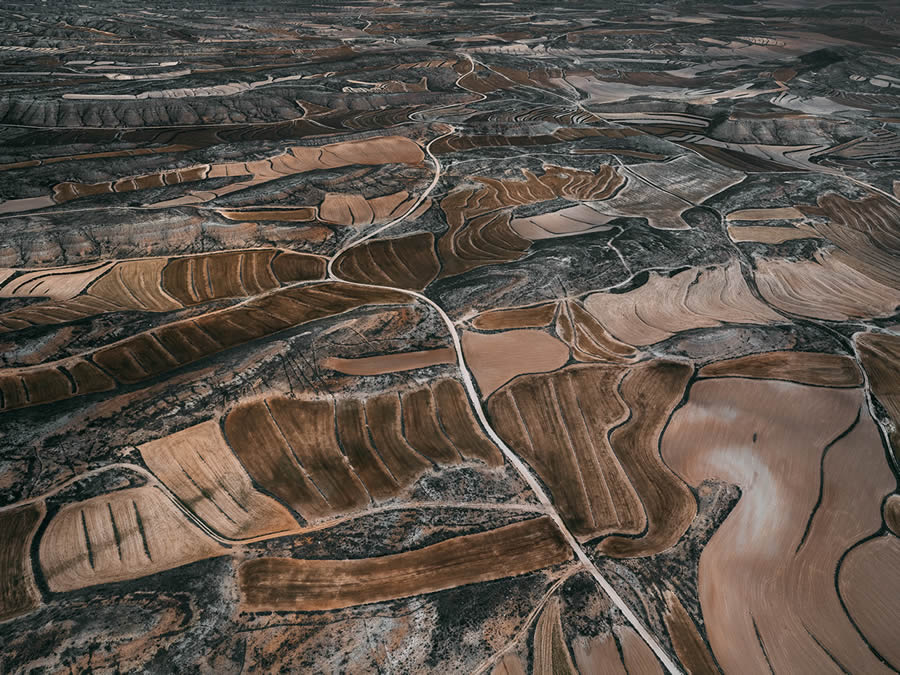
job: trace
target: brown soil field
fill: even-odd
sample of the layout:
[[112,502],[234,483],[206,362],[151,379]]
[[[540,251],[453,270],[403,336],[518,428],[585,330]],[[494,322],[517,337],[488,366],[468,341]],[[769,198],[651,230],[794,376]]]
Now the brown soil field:
[[726,221],[747,221],[770,220],[795,220],[804,218],[804,213],[796,207],[781,207],[779,208],[769,208],[745,209],[733,211],[727,214],[725,218]]
[[232,539],[243,539],[295,529],[297,524],[289,512],[277,502],[255,490],[246,472],[225,442],[218,422],[208,421],[154,441],[138,446],[142,457],[150,470],[176,495],[183,505],[222,537]]
[[543,331],[526,329],[493,333],[477,333],[470,331],[462,331],[461,340],[465,359],[478,384],[482,397],[486,398],[502,385],[522,374],[553,371],[565,365],[569,358],[569,349],[564,343]]
[[402,485],[410,484],[431,467],[431,463],[421,454],[411,447],[403,436],[401,402],[399,396],[393,393],[374,396],[366,399],[365,408],[369,434],[383,461],[393,477]]
[[552,374],[524,376],[505,386],[490,397],[487,409],[498,433],[513,449],[531,464],[549,489],[556,507],[573,533],[580,537],[591,537],[614,532],[636,535],[645,528],[645,519],[638,492],[629,480],[616,451],[608,443],[608,431],[628,418],[628,410],[615,391],[626,369],[609,366],[571,366]]
[[868,382],[872,392],[883,405],[894,424],[894,429],[888,433],[895,452],[900,452],[900,386],[897,375],[900,370],[900,337],[894,335],[867,333],[857,335],[857,347],[861,363],[868,377]]
[[439,416],[441,427],[449,439],[464,458],[483,461],[489,466],[501,466],[504,462],[501,452],[487,437],[482,430],[473,413],[467,396],[461,384],[456,379],[445,379],[435,383],[432,387]]
[[276,278],[283,284],[316,279],[325,278],[325,260],[317,256],[289,251],[282,251],[272,260],[271,267]]
[[29,505],[0,512],[0,622],[7,620],[35,609],[41,602],[40,594],[35,585],[31,566],[30,553],[32,539],[39,524],[45,513],[45,507],[41,501]]
[[250,475],[263,489],[277,497],[308,521],[319,519],[331,513],[327,503],[301,464],[272,417],[265,401],[260,400],[236,406],[225,418],[224,428],[228,442]]
[[884,521],[888,529],[896,536],[900,537],[900,494],[891,494],[885,501],[883,512]]
[[715,673],[719,672],[714,658],[699,632],[695,623],[676,595],[670,591],[664,591],[666,606],[664,617],[664,621],[676,654],[688,673]]
[[141,309],[147,311],[162,312],[180,309],[182,304],[162,289],[160,282],[163,270],[167,264],[167,258],[150,258],[141,260],[128,261],[117,264],[110,272],[93,284],[88,291],[89,295],[103,299],[119,307]]
[[491,310],[480,314],[472,320],[472,326],[477,329],[485,331],[500,330],[506,330],[518,328],[537,328],[549,325],[556,313],[557,303],[544,303],[528,307],[508,309]]
[[727,229],[729,237],[735,242],[758,242],[768,244],[778,244],[792,240],[814,238],[821,238],[812,228],[802,227],[733,226],[729,225]]
[[[580,636],[571,642],[579,674],[602,673],[606,675],[663,675],[663,670],[652,651],[636,632],[627,625],[614,627],[614,633],[589,637]],[[709,671],[693,670],[692,673],[718,672],[718,670]]]
[[361,508],[369,504],[370,499],[365,487],[349,465],[335,437],[334,417],[335,413],[333,401],[299,401],[278,397],[267,400],[268,409],[277,426],[290,446],[292,451],[333,511],[342,512]]
[[322,284],[284,289],[230,308],[191,319],[175,322],[149,332],[139,334],[98,350],[93,355],[94,361],[121,382],[138,382],[225,349],[257,339],[306,322],[340,313],[365,304],[406,304],[409,298],[399,292],[376,290],[334,282],[327,282]]
[[[358,226],[387,221],[402,215],[411,209],[417,200],[417,196],[411,196],[406,190],[395,193],[366,199],[362,194],[327,192],[318,208],[319,218],[324,222],[337,225]],[[431,201],[426,199],[418,211],[419,215],[430,207]]]
[[526,667],[521,658],[517,654],[507,653],[497,664],[491,671],[491,675],[527,675]]
[[52,518],[40,541],[39,550],[40,565],[51,591],[60,592],[145,576],[207,558],[225,554],[225,550],[189,521],[183,513],[157,488],[148,486],[128,489],[66,505]]
[[503,463],[501,454],[482,433],[475,420],[461,386],[454,380],[439,380],[431,386],[356,399],[320,400],[299,400],[276,397],[239,404],[225,417],[225,436],[244,467],[263,489],[279,498],[309,521],[366,508],[372,499],[382,501],[397,496],[401,490],[436,465],[453,465],[465,460],[481,460],[492,466]]
[[429,387],[404,393],[402,397],[403,427],[406,437],[412,447],[416,448],[418,452],[434,463],[446,465],[456,464],[462,461],[462,456],[442,428],[433,391]]
[[461,536],[415,550],[376,558],[345,560],[305,560],[282,558],[264,558],[245,562],[239,567],[238,578],[244,611],[322,611],[413,596],[523,574],[568,560],[572,553],[549,518],[542,517],[475,534]]
[[863,406],[862,390],[813,387],[793,383],[744,379],[701,380],[692,387],[688,403],[674,414],[661,443],[662,456],[677,474],[695,487],[708,478],[739,485],[742,497],[699,556],[699,598],[709,641],[720,666],[726,671],[838,672],[835,662],[851,672],[888,672],[864,642],[842,607],[834,581],[843,554],[881,527],[881,501],[895,486],[876,427]]
[[755,354],[713,363],[702,367],[698,373],[699,377],[737,377],[782,380],[814,385],[838,387],[856,387],[862,385],[862,375],[854,359],[839,355],[822,353],[787,351],[780,351]]
[[628,675],[625,670],[616,640],[611,634],[589,637],[580,636],[573,641],[572,648],[579,673],[602,673],[606,675]]
[[[52,363],[4,372],[0,371],[0,410],[50,403],[68,398],[72,396],[106,391],[115,388],[115,381],[89,361],[77,357],[57,364]],[[74,381],[74,392],[72,385]]]
[[0,315],[0,333],[23,329],[36,325],[50,325],[61,324],[108,312],[117,311],[123,308],[105,300],[86,295],[66,300],[46,302],[20,308]]
[[560,616],[560,603],[558,597],[553,597],[545,606],[535,626],[533,641],[533,673],[537,674],[558,675],[578,675],[578,671],[572,661],[563,633]]
[[319,207],[319,215],[321,220],[332,224],[348,226],[372,224],[374,217],[373,209],[363,195],[350,193],[327,193]]
[[617,557],[646,556],[668,549],[680,539],[696,515],[696,503],[693,495],[687,486],[664,462],[659,449],[660,437],[674,408],[680,403],[692,369],[683,363],[660,361],[649,361],[635,366],[628,371],[619,390],[626,406],[631,412],[629,419],[610,433],[608,440],[641,501],[647,520],[646,528],[638,538],[612,536],[603,540],[597,549],[601,554]]
[[818,253],[814,261],[793,261],[760,259],[756,261],[757,269],[755,277],[759,292],[766,301],[783,311],[802,316],[835,321],[843,321],[852,318],[866,318],[892,315],[900,304],[900,291],[884,285],[858,271],[832,253]]
[[317,208],[308,206],[303,206],[285,209],[216,209],[217,213],[228,220],[239,221],[267,221],[290,222],[307,222],[315,220],[317,215]]
[[589,296],[584,303],[585,308],[614,336],[626,343],[640,346],[652,344],[685,330],[702,327],[712,327],[727,323],[765,324],[785,320],[753,296],[743,277],[738,263],[734,262],[726,267],[714,267],[703,270],[691,269],[667,278],[652,272],[646,283],[635,290],[620,294],[596,293]]
[[543,175],[537,176],[527,170],[522,170],[525,180],[500,180],[474,175],[472,179],[483,184],[483,188],[457,190],[443,199],[440,204],[451,229],[438,241],[438,250],[443,266],[440,277],[449,277],[483,265],[518,259],[531,246],[531,240],[520,237],[510,226],[509,211],[496,212],[506,207],[536,203],[557,198],[573,200],[597,200],[609,198],[624,181],[611,166],[602,165],[596,174],[547,164]]
[[[26,271],[15,278],[5,283],[0,283],[0,297],[46,297],[58,300],[65,300],[75,297],[86,287],[111,268],[114,263],[110,262],[104,262],[85,265],[30,271]],[[7,270],[11,275],[17,270]]]
[[805,213],[815,216],[825,216],[824,222],[820,217],[814,227],[820,234],[841,249],[835,255],[840,261],[869,278],[895,290],[900,290],[900,235],[897,230],[897,224],[900,220],[900,208],[895,203],[880,195],[871,196],[861,200],[850,200],[836,194],[827,194],[818,198],[818,207],[801,207]]
[[557,335],[572,348],[572,357],[583,362],[599,362],[626,363],[633,360],[638,354],[634,348],[615,339],[608,332],[585,308],[572,299],[560,303],[560,310],[557,316],[555,327]]
[[251,296],[278,288],[280,284],[324,278],[325,260],[317,256],[292,252],[280,252],[274,249],[263,249],[250,251],[226,252],[176,258],[172,259],[163,270],[161,280],[162,288],[185,307],[222,298]]
[[900,623],[900,607],[896,601],[900,594],[900,539],[895,535],[886,534],[865,542],[850,551],[838,570],[838,590],[849,615],[870,644],[895,670],[900,669],[900,643],[897,639],[897,628]]
[[322,367],[350,375],[363,376],[405,371],[439,365],[456,363],[456,354],[454,349],[447,347],[427,350],[407,352],[389,353],[371,357],[351,358],[328,357],[322,360]]
[[352,466],[374,500],[390,500],[400,489],[400,485],[383,462],[370,437],[367,425],[365,408],[361,400],[353,399],[342,399],[336,403],[337,425],[340,435],[340,442]]
[[341,278],[360,283],[389,286],[414,290],[422,290],[437,277],[440,267],[434,244],[434,235],[430,233],[421,233],[390,239],[372,240],[353,247],[342,253],[335,261],[335,271]]
[[627,674],[653,675],[663,675],[663,669],[654,653],[634,629],[627,625],[621,625],[614,628],[621,649],[622,661],[625,670]]
[[[440,278],[453,276],[482,266],[515,260],[521,257],[531,244],[530,240],[523,239],[511,229],[509,212],[499,212],[476,217],[468,221],[461,221],[455,226],[448,213],[448,219],[451,223],[450,230],[439,239],[438,244],[439,255],[443,265]],[[440,206],[444,207],[445,199]]]

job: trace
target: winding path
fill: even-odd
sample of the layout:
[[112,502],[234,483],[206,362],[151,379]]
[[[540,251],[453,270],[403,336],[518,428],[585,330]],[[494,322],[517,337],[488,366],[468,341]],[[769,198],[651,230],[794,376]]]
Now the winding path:
[[453,132],[455,128],[451,126],[451,130],[429,142],[425,149],[435,166],[434,177],[428,188],[408,211],[401,216],[344,247],[329,259],[327,270],[328,278],[335,281],[378,290],[387,290],[404,293],[426,304],[436,311],[446,326],[453,343],[462,380],[471,405],[485,431],[537,497],[546,512],[552,519],[572,549],[581,564],[603,589],[629,622],[651,648],[670,674],[681,674],[680,670],[587,555],[583,548],[565,524],[545,490],[525,462],[500,438],[487,419],[464,356],[459,335],[453,322],[442,307],[420,292],[392,287],[348,281],[336,275],[333,268],[334,260],[343,252],[404,221],[435,188],[441,176],[441,164],[431,151],[431,144]]

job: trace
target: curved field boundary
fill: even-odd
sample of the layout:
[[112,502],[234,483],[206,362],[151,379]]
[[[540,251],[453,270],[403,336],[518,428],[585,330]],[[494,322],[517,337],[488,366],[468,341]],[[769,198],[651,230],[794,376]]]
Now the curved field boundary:
[[242,609],[246,611],[323,611],[408,597],[527,573],[570,560],[572,553],[549,517],[539,517],[485,532],[457,537],[416,550],[375,558],[348,560],[304,560],[284,558],[263,558],[246,562],[239,567],[238,576]]

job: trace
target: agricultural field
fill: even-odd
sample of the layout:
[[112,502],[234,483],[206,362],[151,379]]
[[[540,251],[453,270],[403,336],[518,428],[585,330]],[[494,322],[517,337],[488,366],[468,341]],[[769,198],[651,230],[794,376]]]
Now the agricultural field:
[[399,0],[99,3],[11,0],[0,7],[0,673],[340,673],[521,675],[900,674],[900,4],[888,2],[822,3],[811,0],[488,2]]

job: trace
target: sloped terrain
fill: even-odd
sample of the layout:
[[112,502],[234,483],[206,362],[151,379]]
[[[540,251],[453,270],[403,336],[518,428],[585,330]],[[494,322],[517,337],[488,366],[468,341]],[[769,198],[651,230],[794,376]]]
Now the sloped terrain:
[[0,15],[0,673],[194,673],[758,674],[900,672],[900,20],[897,3],[752,0],[740,3],[375,1],[88,4],[11,0]]

